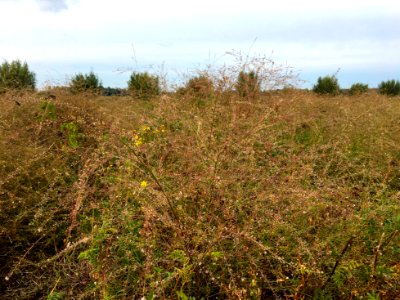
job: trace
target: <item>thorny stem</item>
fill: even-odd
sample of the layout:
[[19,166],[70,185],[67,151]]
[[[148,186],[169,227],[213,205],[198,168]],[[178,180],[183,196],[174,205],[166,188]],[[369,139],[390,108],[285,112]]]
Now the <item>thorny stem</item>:
[[354,238],[354,236],[351,236],[349,240],[347,242],[340,255],[337,259],[333,268],[326,281],[322,287],[322,290],[324,290],[326,286],[330,281],[336,270],[339,265],[339,264],[345,253],[350,247],[352,242]]
[[46,260],[42,263],[44,265],[52,262],[58,259],[65,254],[77,248],[79,245],[88,243],[88,242],[92,241],[92,236],[87,236],[74,243],[68,244],[63,250],[52,257]]
[[375,254],[372,261],[372,271],[370,276],[373,282],[376,278],[376,269],[378,262],[379,255],[381,255],[383,251],[383,248],[388,245],[393,238],[399,233],[399,230],[395,230],[394,233],[393,231],[384,243],[383,239],[386,233],[382,233],[378,246],[376,248]]

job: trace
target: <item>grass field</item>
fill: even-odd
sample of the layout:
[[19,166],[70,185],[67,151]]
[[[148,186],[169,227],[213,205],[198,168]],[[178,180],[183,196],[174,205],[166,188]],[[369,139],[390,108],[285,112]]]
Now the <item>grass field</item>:
[[357,96],[322,97],[306,91],[287,90],[262,95],[249,101],[232,94],[217,93],[208,99],[180,94],[165,95],[146,101],[123,97],[105,97],[89,95],[73,95],[55,90],[56,100],[46,100],[38,94],[0,95],[0,299],[400,299],[400,107],[400,99],[379,95],[374,92]]

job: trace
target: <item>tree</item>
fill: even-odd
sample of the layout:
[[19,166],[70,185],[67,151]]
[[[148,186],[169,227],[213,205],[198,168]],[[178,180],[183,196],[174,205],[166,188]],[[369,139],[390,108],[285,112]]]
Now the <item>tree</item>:
[[356,83],[352,85],[349,91],[350,95],[359,95],[367,92],[368,90],[368,84]]
[[86,92],[95,92],[93,93],[99,92],[102,88],[102,84],[100,80],[97,75],[92,72],[88,74],[77,73],[71,80],[70,85],[71,91],[75,93]]
[[379,84],[378,89],[380,94],[385,94],[391,96],[393,96],[400,95],[400,81],[390,80],[388,81],[384,81]]
[[157,76],[152,75],[147,72],[137,73],[139,72],[133,72],[128,83],[128,89],[130,93],[137,97],[141,99],[148,99],[152,97],[160,94],[161,90],[159,80]]
[[241,97],[245,97],[254,98],[260,93],[260,85],[258,77],[258,75],[253,71],[248,72],[240,71],[237,81],[236,86],[236,90],[239,94]]
[[31,72],[26,62],[22,63],[18,59],[9,63],[6,60],[0,67],[0,92],[4,92],[8,90],[34,90],[36,86],[36,77],[35,73]]
[[313,90],[315,93],[322,94],[336,95],[339,94],[340,90],[340,85],[339,87],[338,81],[335,75],[331,76],[319,77],[315,86],[314,84]]

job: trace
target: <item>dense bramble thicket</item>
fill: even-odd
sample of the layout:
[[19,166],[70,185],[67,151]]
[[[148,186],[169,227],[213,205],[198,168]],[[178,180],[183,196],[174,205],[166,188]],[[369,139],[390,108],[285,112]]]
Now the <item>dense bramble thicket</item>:
[[[133,73],[129,83],[131,98],[121,90],[103,89],[104,94],[122,93],[119,97],[103,96],[95,93],[75,94],[64,88],[53,88],[49,98],[43,93],[2,93],[0,100],[0,298],[11,299],[237,299],[349,299],[354,298],[395,299],[400,289],[400,207],[400,146],[398,142],[400,102],[372,91],[364,95],[318,97],[312,93],[291,88],[275,89],[293,84],[292,74],[264,57],[252,61],[237,54],[238,65],[220,70],[210,69],[191,79],[181,91],[160,95],[159,78],[147,73]],[[322,90],[339,92],[333,76],[320,80]]]
[[75,95],[59,90],[54,101],[48,102],[35,93],[20,97],[20,106],[15,105],[8,94],[0,96],[0,254],[0,294],[4,299],[119,299],[123,298],[172,299],[230,299],[307,298],[324,299],[377,298],[396,299],[400,287],[400,234],[399,181],[400,149],[398,142],[400,102],[377,94],[322,98],[300,91],[271,92],[249,100],[228,91],[216,93],[199,107],[197,97],[175,94],[138,101],[129,97],[105,97],[93,95]]
[[0,93],[5,92],[11,90],[34,90],[36,85],[36,77],[35,73],[30,71],[27,62],[22,63],[18,60],[9,63],[6,61],[0,65]]

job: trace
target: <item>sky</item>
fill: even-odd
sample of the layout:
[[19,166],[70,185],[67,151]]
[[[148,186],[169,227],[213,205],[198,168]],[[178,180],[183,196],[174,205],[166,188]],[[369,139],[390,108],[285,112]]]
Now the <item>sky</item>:
[[73,75],[92,71],[98,75],[105,86],[126,87],[130,74],[134,71],[164,72],[172,83],[184,74],[203,69],[209,64],[220,65],[232,63],[232,58],[225,53],[233,50],[256,56],[265,55],[277,63],[291,66],[303,81],[300,87],[311,88],[319,76],[336,74],[340,85],[345,88],[356,82],[366,83],[375,88],[383,80],[400,79],[400,0],[338,0],[334,1],[296,0],[265,1],[257,0],[204,0],[200,1],[182,0],[112,0],[0,0],[0,62],[16,60],[26,61],[36,74],[39,88],[49,85],[66,85]]

